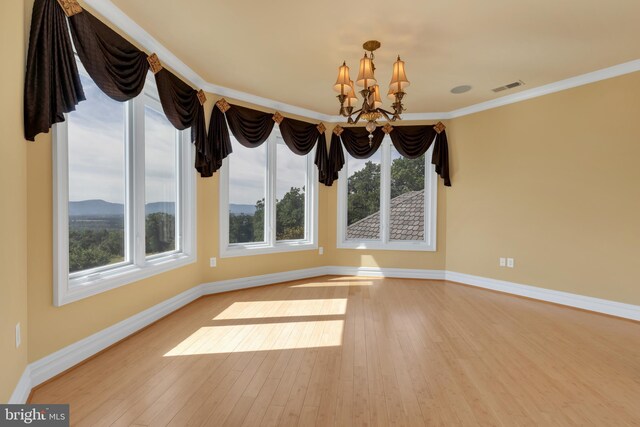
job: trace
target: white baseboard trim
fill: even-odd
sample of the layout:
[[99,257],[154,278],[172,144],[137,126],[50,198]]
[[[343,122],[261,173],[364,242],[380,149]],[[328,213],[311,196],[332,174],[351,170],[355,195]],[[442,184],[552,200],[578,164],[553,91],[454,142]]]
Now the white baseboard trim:
[[200,287],[194,287],[137,314],[59,350],[30,364],[31,372],[31,385],[34,387],[70,368],[159,319],[169,314],[200,297]]
[[431,270],[367,267],[326,266],[320,267],[232,279],[201,284],[179,294],[169,299],[34,362],[27,366],[17,385],[9,403],[25,403],[32,388],[48,380],[121,340],[202,296],[212,294],[326,275],[409,278],[435,280],[446,280],[583,309],[629,319],[640,321],[640,306],[622,303],[504,281],[443,270]]
[[640,306],[622,303],[614,301],[591,297],[565,292],[505,281],[461,273],[446,271],[445,276],[447,281],[455,282],[530,298],[577,308],[628,319],[640,321]]
[[201,295],[206,295],[237,290],[266,285],[319,276],[330,274],[328,267],[318,267],[306,269],[295,270],[276,273],[225,280],[207,283],[200,285],[201,291]]
[[26,403],[32,389],[31,378],[31,372],[29,364],[23,372],[13,393],[7,403],[10,404],[21,404]]
[[328,266],[326,274],[350,276],[386,277],[401,278],[425,279],[434,280],[444,280],[446,271],[442,270],[406,269],[396,268],[362,267]]

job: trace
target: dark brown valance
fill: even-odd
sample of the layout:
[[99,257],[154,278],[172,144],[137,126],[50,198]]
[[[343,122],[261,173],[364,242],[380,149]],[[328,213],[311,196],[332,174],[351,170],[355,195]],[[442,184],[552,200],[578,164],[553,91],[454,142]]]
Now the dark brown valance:
[[319,133],[318,125],[302,121],[284,117],[279,126],[281,134],[286,144],[295,154],[302,155],[308,154],[313,148],[321,135],[325,141],[324,133]]
[[204,152],[203,158],[206,162],[200,165],[196,164],[196,167],[203,177],[210,177],[221,168],[223,160],[232,152],[232,148],[227,124],[224,113],[216,106],[214,106],[211,115],[206,146]]
[[155,54],[148,56],[80,6],[71,2],[66,3],[68,15],[57,0],[35,0],[31,24],[24,93],[24,116],[25,138],[33,141],[37,134],[48,131],[53,124],[64,121],[64,114],[74,110],[76,105],[85,98],[71,44],[72,37],[83,66],[100,89],[113,99],[123,102],[131,99],[142,92],[149,68],[154,73],[163,110],[166,116],[176,129],[183,130],[191,127],[191,140],[196,146],[195,166],[202,176],[210,176],[221,167],[223,159],[231,153],[229,129],[243,146],[258,147],[271,135],[274,124],[278,123],[283,138],[287,146],[297,155],[306,155],[319,143],[315,159],[321,183],[332,185],[344,163],[343,145],[352,157],[367,158],[377,151],[385,134],[389,134],[397,150],[405,157],[415,158],[425,153],[431,144],[435,144],[432,160],[437,172],[449,186],[448,144],[444,126],[440,122],[435,126],[389,126],[376,128],[370,141],[366,129],[357,127],[343,128],[337,126],[332,135],[331,145],[327,153],[324,124],[314,124],[284,117],[279,113],[273,114],[233,105],[221,99],[214,108],[208,135],[205,123],[203,104],[206,99],[203,92],[196,90],[165,68]]
[[232,151],[229,134],[229,129],[241,145],[251,148],[260,146],[267,140],[273,130],[274,126],[277,122],[285,144],[296,154],[305,155],[311,152],[316,144],[319,144],[314,161],[319,171],[319,179],[321,183],[327,175],[326,169],[329,159],[326,146],[325,128],[323,124],[315,124],[289,118],[283,116],[279,113],[268,113],[248,108],[230,104],[222,98],[216,104],[212,112],[208,133],[207,153],[212,153],[212,165],[208,172],[213,173],[221,167],[223,159],[229,155]]
[[81,13],[73,15],[69,19],[71,33],[78,56],[89,75],[100,89],[111,98],[117,101],[123,102],[135,97],[143,90],[149,66],[146,53],[142,52],[91,14],[86,10]]
[[[136,96],[142,91],[150,65],[147,54],[141,51],[88,12],[76,5],[65,3],[71,12],[68,20],[60,3],[55,0],[35,0],[31,25],[25,82],[24,109],[25,138],[32,141],[38,133],[47,132],[53,124],[64,121],[63,113],[73,111],[78,103],[85,99],[72,48],[70,33],[71,33],[80,59],[90,76],[101,90],[117,101],[124,102]],[[180,131],[192,127],[191,141],[195,143],[197,154],[196,164],[203,170],[208,170],[210,161],[205,152],[207,140],[204,111],[200,101],[203,95],[166,69],[160,67],[160,71],[154,73],[163,110],[169,121]]]
[[[318,165],[318,159],[316,159],[316,163],[318,166],[320,177],[319,181],[327,186],[332,186],[333,182],[338,179],[339,172],[344,165],[345,161],[344,155],[340,141],[340,136],[333,132],[332,133],[330,148],[327,156],[326,147],[324,147],[323,154],[326,158],[322,168]],[[320,146],[318,149],[318,154],[320,151]]]
[[435,166],[436,173],[443,178],[445,186],[451,186],[449,174],[448,155],[448,144],[444,125],[440,122],[433,126],[395,126],[389,134],[394,146],[401,155],[408,158],[417,158],[421,156],[430,148],[432,143],[435,143],[431,161]]
[[321,133],[318,139],[318,144],[315,157],[314,162],[318,170],[318,174],[319,182],[326,185],[327,177],[327,172],[329,156],[328,155],[326,143],[326,137],[324,133]]
[[64,121],[63,114],[74,110],[76,105],[85,98],[75,61],[67,25],[66,15],[56,0],[38,0],[34,3],[31,23],[25,80],[24,97],[24,129],[25,139],[34,141],[37,134],[48,132],[52,125]]
[[434,164],[436,173],[443,178],[445,186],[451,186],[449,167],[448,144],[446,133],[444,130],[436,135],[434,150],[432,157],[432,164]]
[[[337,179],[337,172],[341,170],[344,164],[344,155],[340,142],[352,157],[362,159],[368,158],[378,150],[386,133],[389,134],[394,146],[402,156],[409,158],[418,158],[428,151],[432,144],[435,144],[431,161],[435,166],[435,171],[444,181],[444,186],[452,186],[449,175],[448,152],[448,144],[444,125],[440,122],[435,125],[413,126],[395,126],[377,127],[373,133],[370,146],[367,129],[357,127],[341,128],[340,136],[333,133],[331,147],[327,164],[327,170],[336,171],[333,179]],[[328,182],[332,182],[327,175],[324,179]]]
[[273,119],[273,113],[267,113],[249,108],[232,105],[226,113],[225,112],[229,128],[240,144],[249,148],[258,147],[267,140],[273,129],[275,122]]
[[360,159],[368,158],[376,152],[380,146],[384,138],[385,134],[382,129],[382,127],[377,127],[373,133],[373,139],[369,139],[369,133],[364,127],[351,127],[347,128],[343,128],[343,132],[339,135],[345,148],[352,157]]
[[433,126],[394,126],[392,131],[389,134],[394,146],[401,155],[407,158],[414,159],[420,157],[429,149],[437,134]]

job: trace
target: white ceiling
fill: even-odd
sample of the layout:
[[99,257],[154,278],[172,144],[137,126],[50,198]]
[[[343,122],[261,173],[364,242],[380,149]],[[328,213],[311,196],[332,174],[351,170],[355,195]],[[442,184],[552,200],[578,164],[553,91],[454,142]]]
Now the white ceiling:
[[[381,40],[382,46],[376,53],[377,78],[387,87],[394,58],[399,53],[406,62],[407,74],[411,82],[405,102],[408,113],[446,112],[640,58],[640,0],[462,0],[390,1],[370,0],[366,5],[333,0],[312,3],[299,0],[250,1],[194,0],[110,0],[120,9],[208,82],[326,114],[335,115],[339,106],[332,88],[340,64],[346,59],[354,79],[363,42],[370,39]],[[495,94],[491,89],[520,79],[527,83],[523,87]],[[474,88],[465,94],[452,95],[450,88],[467,83]]]

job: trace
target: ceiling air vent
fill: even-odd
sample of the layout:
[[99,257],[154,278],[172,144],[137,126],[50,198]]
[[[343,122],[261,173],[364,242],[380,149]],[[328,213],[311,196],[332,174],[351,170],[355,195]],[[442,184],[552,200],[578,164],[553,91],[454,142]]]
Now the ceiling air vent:
[[522,80],[518,80],[518,81],[511,83],[492,89],[493,92],[499,92],[521,86],[525,84]]

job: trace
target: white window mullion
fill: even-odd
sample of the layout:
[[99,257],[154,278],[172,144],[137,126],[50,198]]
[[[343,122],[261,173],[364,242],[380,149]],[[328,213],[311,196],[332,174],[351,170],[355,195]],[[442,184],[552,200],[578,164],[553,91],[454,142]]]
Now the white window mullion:
[[128,180],[128,184],[127,188],[130,189],[131,196],[126,199],[130,201],[129,217],[133,226],[131,229],[132,240],[132,260],[135,265],[144,266],[146,254],[145,247],[145,145],[145,105],[144,96],[134,98],[130,105],[129,121],[131,130],[128,134],[127,142],[128,152],[132,153],[131,160],[127,162],[128,168],[131,172],[132,179]]
[[174,208],[175,218],[175,250],[179,252],[183,250],[184,246],[183,241],[184,236],[183,215],[182,208],[184,204],[184,195],[185,193],[183,189],[184,185],[184,173],[183,166],[184,160],[183,151],[183,136],[184,132],[175,131],[176,174],[177,183],[176,184],[176,203]]
[[267,245],[272,246],[276,243],[276,195],[277,153],[277,140],[273,131],[272,133],[265,143],[268,144],[267,149],[267,185],[265,205],[265,216],[264,220],[265,224],[265,241]]
[[315,178],[312,158],[313,160],[315,157],[315,150],[311,150],[313,151],[307,155],[306,167],[305,196],[305,206],[304,227],[305,233],[304,238],[310,242],[312,236],[315,234],[312,229],[318,220],[314,217],[315,213],[313,208],[314,204],[313,202],[316,196],[313,191],[313,186],[312,184]]
[[425,211],[424,215],[425,223],[424,227],[425,233],[425,243],[432,250],[436,250],[437,219],[437,193],[438,179],[435,171],[435,167],[431,162],[433,152],[435,143],[432,143],[431,147],[425,154]]
[[385,245],[389,240],[389,223],[388,225],[390,214],[390,184],[391,178],[390,173],[391,153],[391,149],[388,137],[385,138],[380,149],[382,150],[381,163],[381,178],[380,205],[380,239]]
[[222,166],[219,172],[219,187],[218,191],[219,197],[219,246],[220,250],[226,249],[229,245],[229,178],[230,172],[229,157],[227,157],[222,161]]
[[54,243],[53,260],[53,271],[55,284],[53,293],[55,305],[61,305],[64,297],[69,291],[69,217],[68,213],[69,199],[69,172],[68,141],[68,117],[65,113],[65,121],[53,125],[53,142],[52,146],[53,168],[53,239]]

